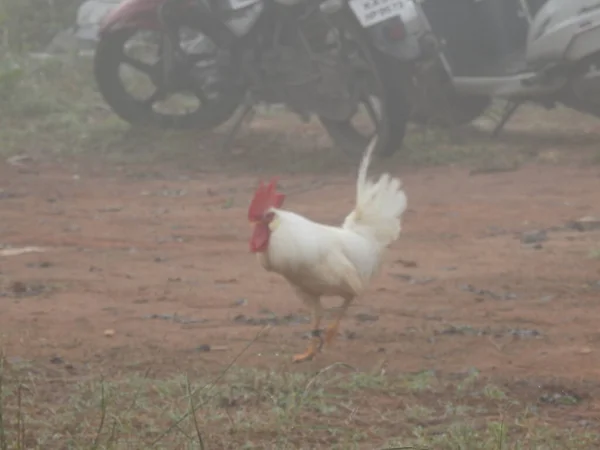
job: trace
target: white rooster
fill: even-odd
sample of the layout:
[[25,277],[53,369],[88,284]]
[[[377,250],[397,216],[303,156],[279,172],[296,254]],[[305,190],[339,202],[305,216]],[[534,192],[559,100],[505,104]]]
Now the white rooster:
[[340,321],[353,300],[364,292],[379,267],[383,252],[399,235],[401,228],[400,219],[407,206],[407,200],[399,179],[383,174],[376,183],[367,178],[367,172],[376,142],[374,138],[363,156],[358,173],[356,203],[354,210],[346,217],[342,227],[337,227],[320,224],[292,212],[280,209],[286,196],[277,192],[275,178],[266,187],[261,180],[248,211],[248,218],[254,227],[250,243],[251,252],[256,253],[261,264],[265,269],[282,275],[292,286],[300,298],[312,312],[312,337],[306,352],[294,356],[293,361],[299,362],[311,359],[319,352],[323,344],[320,327],[323,311],[320,297],[325,296],[340,296],[344,302],[325,334],[325,343],[329,345],[337,334]]

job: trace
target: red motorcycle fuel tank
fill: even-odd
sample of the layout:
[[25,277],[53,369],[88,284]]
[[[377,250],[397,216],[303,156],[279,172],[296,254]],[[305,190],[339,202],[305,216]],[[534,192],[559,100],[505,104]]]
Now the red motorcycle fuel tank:
[[159,7],[169,0],[126,0],[122,2],[104,18],[100,25],[99,33],[100,37],[104,34],[125,28],[159,29],[160,25],[157,12]]

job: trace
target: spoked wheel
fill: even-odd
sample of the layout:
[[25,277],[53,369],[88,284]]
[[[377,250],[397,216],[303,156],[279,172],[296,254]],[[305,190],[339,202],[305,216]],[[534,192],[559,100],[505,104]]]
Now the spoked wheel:
[[243,92],[222,81],[217,61],[216,51],[207,39],[197,35],[195,40],[187,42],[186,55],[190,50],[188,70],[177,73],[177,82],[167,84],[165,80],[164,49],[164,41],[160,33],[140,30],[125,29],[116,31],[102,37],[96,50],[94,64],[95,77],[101,94],[112,110],[124,120],[133,125],[153,126],[165,128],[184,129],[190,128],[207,129],[215,128],[229,119],[238,107],[243,96]]
[[375,134],[378,138],[375,154],[382,157],[390,156],[401,147],[410,113],[410,106],[401,88],[398,80],[394,78],[394,71],[390,62],[367,42],[364,36],[364,32],[354,18],[349,16],[347,20],[345,29],[337,33],[340,43],[341,58],[345,58],[354,75],[354,88],[357,89],[358,106],[352,116],[344,120],[334,120],[321,116],[320,120],[337,147],[348,154],[356,156],[361,155]]

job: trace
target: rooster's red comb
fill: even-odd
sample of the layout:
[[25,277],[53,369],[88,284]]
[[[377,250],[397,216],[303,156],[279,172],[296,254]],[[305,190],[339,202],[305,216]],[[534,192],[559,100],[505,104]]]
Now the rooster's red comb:
[[268,209],[273,207],[278,208],[284,203],[285,195],[276,191],[277,182],[277,178],[273,178],[269,184],[265,185],[262,180],[261,180],[248,209],[248,220],[253,221],[259,221],[268,210]]

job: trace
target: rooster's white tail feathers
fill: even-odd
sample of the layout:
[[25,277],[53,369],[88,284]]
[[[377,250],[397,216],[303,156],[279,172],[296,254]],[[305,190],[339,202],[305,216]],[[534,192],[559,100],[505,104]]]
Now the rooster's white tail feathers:
[[366,234],[375,238],[382,247],[386,247],[399,236],[401,229],[400,219],[407,206],[407,199],[400,179],[391,177],[388,173],[382,174],[376,183],[367,178],[367,173],[378,138],[374,137],[365,152],[358,171],[356,204],[354,209],[345,219],[343,228],[350,229],[360,234]]

